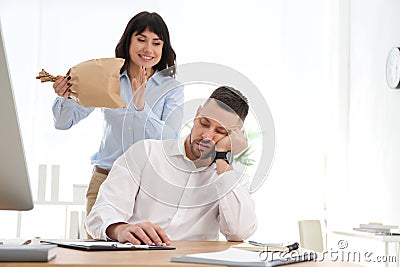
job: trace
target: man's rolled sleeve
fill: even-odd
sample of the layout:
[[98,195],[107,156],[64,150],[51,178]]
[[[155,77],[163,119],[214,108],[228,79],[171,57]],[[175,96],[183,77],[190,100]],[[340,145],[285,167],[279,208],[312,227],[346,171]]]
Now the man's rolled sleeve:
[[255,205],[249,191],[249,186],[248,179],[243,175],[233,170],[222,174],[223,180],[221,176],[216,183],[218,193],[221,197],[219,201],[219,209],[220,229],[227,239],[231,241],[241,241],[250,237],[255,231],[257,227],[257,221],[255,211]]

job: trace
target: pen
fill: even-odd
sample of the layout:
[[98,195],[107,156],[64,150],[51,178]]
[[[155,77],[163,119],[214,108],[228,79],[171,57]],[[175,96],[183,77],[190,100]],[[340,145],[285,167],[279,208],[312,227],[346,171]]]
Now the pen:
[[286,246],[282,246],[282,243],[261,243],[254,241],[248,241],[248,243],[255,246],[268,248],[269,247],[283,247],[287,248],[287,252],[292,252],[290,251],[297,250],[299,248],[299,244],[296,242],[290,245]]
[[288,252],[290,252],[294,250],[297,250],[299,248],[299,244],[296,242],[292,244],[287,246],[288,250]]
[[152,245],[143,244],[137,245],[135,245],[129,242],[127,242],[122,245],[128,246],[132,248],[139,249],[170,249],[170,247],[167,247],[165,243],[162,243],[162,245],[158,246],[153,243]]
[[262,243],[250,240],[249,242],[248,240],[248,243],[255,246],[268,247],[275,246],[273,247],[283,246],[283,243]]
[[149,249],[149,245],[132,245],[132,247],[136,248],[145,249]]
[[400,236],[400,233],[392,232],[394,233],[390,233],[378,232],[380,233],[375,233],[375,235],[386,236]]
[[150,246],[146,244],[135,245],[129,242],[125,242],[127,243],[124,243],[120,246],[126,246],[139,249],[149,249]]

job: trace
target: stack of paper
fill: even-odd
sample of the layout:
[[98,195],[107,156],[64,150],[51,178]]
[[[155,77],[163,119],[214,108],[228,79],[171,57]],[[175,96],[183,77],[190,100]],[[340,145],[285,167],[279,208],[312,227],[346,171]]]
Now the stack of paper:
[[220,265],[237,266],[278,266],[293,263],[316,260],[317,256],[315,252],[302,254],[296,253],[285,253],[283,257],[281,253],[271,252],[256,252],[243,250],[235,248],[231,248],[219,252],[203,253],[191,254],[183,256],[176,256],[171,258],[171,262],[195,263]]
[[355,229],[353,230],[366,232],[373,233],[391,233],[393,229],[397,229],[400,227],[397,225],[384,225],[381,223],[370,223],[366,224],[360,224],[360,226],[356,228],[352,228]]

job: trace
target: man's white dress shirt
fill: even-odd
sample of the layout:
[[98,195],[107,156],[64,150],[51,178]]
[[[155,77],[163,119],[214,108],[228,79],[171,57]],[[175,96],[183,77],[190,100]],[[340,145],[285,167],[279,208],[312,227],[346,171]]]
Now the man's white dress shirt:
[[107,239],[106,230],[109,225],[120,222],[133,224],[145,221],[149,221],[163,228],[171,240],[216,240],[219,232],[223,233],[228,240],[239,241],[246,239],[254,233],[257,227],[254,203],[249,192],[249,184],[243,170],[231,170],[218,175],[215,164],[202,168],[196,168],[193,162],[186,157],[184,146],[185,137],[178,140],[145,140],[137,142],[116,160],[107,179],[101,186],[96,202],[86,221],[86,227],[90,235],[97,239]]

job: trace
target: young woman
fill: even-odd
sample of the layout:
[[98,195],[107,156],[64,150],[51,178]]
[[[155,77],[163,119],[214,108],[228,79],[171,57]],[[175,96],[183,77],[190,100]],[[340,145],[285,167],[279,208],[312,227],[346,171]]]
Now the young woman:
[[[184,99],[183,88],[174,78],[175,71],[176,55],[171,45],[168,28],[160,15],[156,13],[142,12],[133,17],[128,23],[124,32],[116,47],[115,52],[116,57],[124,58],[125,62],[120,72],[120,83],[121,97],[127,105],[127,108],[111,109],[102,109],[104,117],[104,130],[99,149],[91,158],[94,169],[87,193],[87,214],[89,213],[96,199],[99,187],[106,178],[115,160],[127,149],[137,141],[145,139],[168,139],[177,137],[182,123],[183,110],[182,106]],[[94,109],[81,106],[69,98],[69,77],[58,76],[53,85],[54,90],[58,96],[53,105],[53,110],[55,125],[57,129],[65,130],[70,128],[81,120],[87,117]]]

